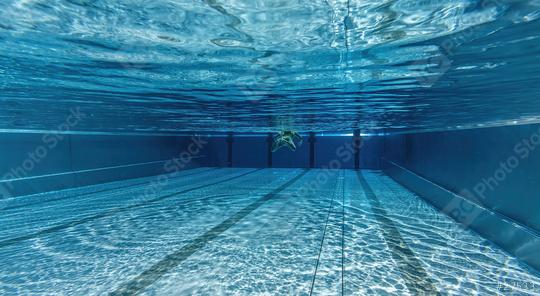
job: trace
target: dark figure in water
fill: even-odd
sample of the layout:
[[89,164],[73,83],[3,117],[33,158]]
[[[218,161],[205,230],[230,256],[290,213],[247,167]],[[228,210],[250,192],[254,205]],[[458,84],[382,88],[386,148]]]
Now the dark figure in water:
[[282,147],[287,147],[293,151],[297,150],[296,149],[296,144],[301,145],[302,143],[302,138],[297,132],[293,131],[282,131],[277,134],[273,136],[273,139],[272,152],[274,152],[278,150]]

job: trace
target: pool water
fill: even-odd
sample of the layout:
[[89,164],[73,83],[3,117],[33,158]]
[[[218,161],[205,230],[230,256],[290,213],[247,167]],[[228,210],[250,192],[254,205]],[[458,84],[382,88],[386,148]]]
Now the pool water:
[[197,168],[168,176],[141,178],[2,200],[0,220],[0,294],[83,295],[157,295],[476,295],[540,295],[540,275],[536,272],[480,236],[464,228],[379,171],[367,170]]
[[375,0],[198,0],[3,0],[0,15],[0,130],[53,131],[74,108],[87,117],[77,125],[76,132],[96,133],[261,132],[275,132],[285,128],[306,132],[350,131],[358,128],[368,133],[450,130],[540,122],[538,57],[540,52],[540,2],[536,0],[457,0],[453,1]]

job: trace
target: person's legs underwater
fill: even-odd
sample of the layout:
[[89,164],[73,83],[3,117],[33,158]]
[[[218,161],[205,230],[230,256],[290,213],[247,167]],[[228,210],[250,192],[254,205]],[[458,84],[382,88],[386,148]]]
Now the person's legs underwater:
[[298,145],[302,145],[302,138],[297,132],[291,131],[282,131],[275,135],[274,135],[272,148],[272,152],[274,152],[285,146],[289,148],[290,150],[295,151],[298,143]]

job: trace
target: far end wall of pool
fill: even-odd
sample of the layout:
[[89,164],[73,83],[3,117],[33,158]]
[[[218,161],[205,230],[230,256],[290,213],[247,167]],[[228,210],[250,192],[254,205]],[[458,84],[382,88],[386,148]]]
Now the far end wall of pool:
[[[0,137],[0,197],[5,198],[101,183],[173,172],[178,169],[186,169],[198,167],[231,167],[322,168],[327,167],[348,169],[355,167],[355,157],[352,145],[353,137],[317,137],[313,146],[306,140],[295,152],[284,148],[272,154],[268,148],[268,138],[259,136],[235,136],[231,139],[226,136],[195,137],[183,136],[115,135],[37,133],[3,133]],[[380,169],[380,155],[382,148],[383,139],[379,137],[365,138],[358,164],[365,169]]]

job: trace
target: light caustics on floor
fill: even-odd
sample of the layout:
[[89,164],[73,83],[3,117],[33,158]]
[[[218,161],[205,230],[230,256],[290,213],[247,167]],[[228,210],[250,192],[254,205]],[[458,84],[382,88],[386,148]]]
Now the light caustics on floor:
[[452,294],[457,295],[540,295],[540,275],[479,236],[463,228],[378,171],[278,169],[233,169],[197,168],[167,179],[150,177],[18,198],[1,204],[0,226],[0,294],[90,295],[94,294],[207,295],[384,295]]

